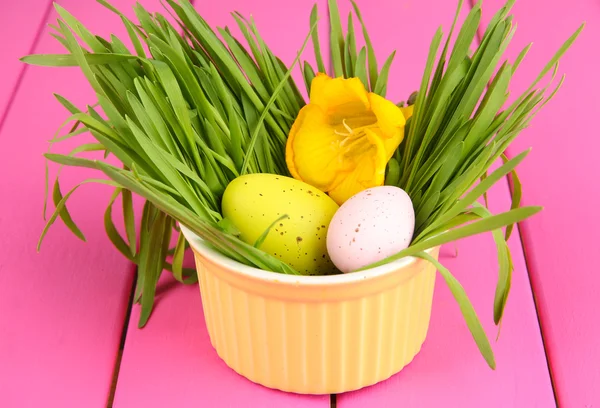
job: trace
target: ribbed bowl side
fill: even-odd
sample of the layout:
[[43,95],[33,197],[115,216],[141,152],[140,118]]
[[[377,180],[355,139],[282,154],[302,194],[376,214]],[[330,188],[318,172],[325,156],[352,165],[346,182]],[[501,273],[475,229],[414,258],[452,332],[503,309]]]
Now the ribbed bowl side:
[[206,324],[212,343],[220,357],[233,369],[250,380],[268,387],[290,392],[309,394],[339,393],[358,389],[381,381],[400,371],[418,353],[425,338],[429,324],[436,270],[428,264],[412,277],[401,284],[358,297],[333,301],[299,301],[247,291],[221,278],[222,274],[215,273],[219,265],[203,262],[202,256],[196,253],[196,260]]

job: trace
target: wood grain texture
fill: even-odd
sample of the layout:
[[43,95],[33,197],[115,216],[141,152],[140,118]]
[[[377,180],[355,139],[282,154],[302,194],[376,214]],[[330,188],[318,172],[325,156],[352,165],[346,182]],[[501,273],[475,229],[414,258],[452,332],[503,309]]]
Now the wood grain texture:
[[[510,243],[515,265],[512,290],[508,303],[499,340],[494,343],[497,331],[493,323],[492,306],[498,266],[493,238],[488,234],[462,240],[457,243],[458,257],[447,256],[452,252],[452,246],[444,248],[442,261],[463,284],[492,342],[497,362],[497,371],[490,370],[481,357],[468,331],[454,299],[442,280],[438,279],[435,291],[431,325],[428,337],[421,352],[410,365],[386,382],[358,391],[337,396],[338,408],[351,408],[369,406],[428,407],[550,407],[555,404],[525,263],[518,235],[514,235]],[[393,100],[405,99],[419,84],[429,44],[438,25],[443,24],[447,33],[455,10],[455,2],[422,2],[406,0],[398,1],[377,1],[378,8],[369,2],[360,2],[381,62],[394,47],[398,49],[395,65],[391,72],[388,96]],[[492,213],[506,211],[510,206],[508,185],[505,180],[494,187],[489,196]]]
[[[524,184],[523,204],[544,205],[544,212],[522,224],[525,247],[559,406],[592,408],[600,405],[600,354],[597,310],[600,305],[600,277],[594,258],[600,239],[600,219],[596,205],[600,195],[598,150],[600,146],[597,128],[597,117],[600,110],[600,81],[597,70],[600,57],[598,42],[600,35],[600,3],[592,0],[583,0],[569,3],[532,0],[517,1],[513,11],[518,27],[509,56],[514,58],[519,49],[533,41],[533,47],[518,72],[513,89],[523,91],[554,53],[582,22],[587,21],[583,33],[561,62],[559,73],[566,73],[565,84],[556,96],[533,121],[508,151],[514,156],[529,146],[534,149],[520,167],[519,174]],[[483,0],[484,17],[489,18],[502,0]]]
[[16,89],[25,67],[18,59],[31,51],[49,11],[51,0],[23,0],[16,2],[2,2],[0,6],[0,44],[0,73],[3,77],[0,81],[0,127],[5,116],[8,107],[15,93]]
[[[255,384],[234,372],[220,359],[210,342],[203,316],[201,299],[197,285],[185,287],[175,282],[166,272],[160,281],[156,307],[145,329],[138,329],[139,306],[134,306],[128,330],[114,403],[114,408],[154,407],[161,408],[169,406],[180,407],[275,407],[322,408],[329,407],[329,396],[307,396],[280,392]],[[247,17],[253,17],[263,38],[275,53],[287,64],[291,64],[309,31],[309,16],[313,1],[297,1],[284,4],[270,0],[251,1],[235,0],[223,0],[216,4],[199,1],[195,3],[198,10],[212,27],[229,25],[233,33],[239,33],[230,12],[238,11]],[[312,53],[310,48],[305,54],[309,60]],[[326,16],[326,10],[322,5],[321,14]],[[326,30],[326,18],[321,21]],[[296,70],[296,78],[301,79]]]
[[[44,189],[44,160],[42,155],[48,148],[48,141],[68,114],[52,96],[53,91],[61,93],[81,107],[95,102],[89,86],[77,69],[55,69],[30,66],[27,70],[0,135],[2,146],[0,153],[0,385],[1,406],[10,408],[36,407],[105,407],[108,396],[133,277],[133,268],[112,246],[105,235],[102,218],[111,191],[103,187],[83,187],[70,201],[71,214],[87,236],[87,243],[80,242],[58,221],[50,231],[40,253],[36,253],[35,246],[43,227],[42,208]],[[94,31],[106,36],[112,32],[122,34],[120,19],[91,0],[64,0],[59,3],[72,12]],[[45,30],[35,49],[36,54],[63,52],[62,48]],[[79,170],[64,169],[62,187],[64,192],[92,173]],[[129,10],[134,0],[119,0],[112,3]],[[66,143],[57,148],[57,152],[68,152],[74,143]],[[53,11],[47,22],[55,22],[57,15]]]

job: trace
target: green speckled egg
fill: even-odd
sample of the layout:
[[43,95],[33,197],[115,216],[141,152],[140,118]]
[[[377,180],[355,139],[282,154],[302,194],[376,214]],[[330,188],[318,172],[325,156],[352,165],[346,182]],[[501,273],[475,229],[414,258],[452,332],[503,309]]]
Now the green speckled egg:
[[328,195],[305,183],[295,179],[278,175],[266,174],[252,174],[239,177],[231,182],[225,190],[222,202],[222,212],[224,217],[230,220],[241,233],[240,238],[247,243],[253,245],[275,220],[285,215],[290,217],[279,221],[273,226],[264,242],[260,245],[260,249],[278,258],[291,266],[303,275],[324,275],[338,272],[327,254],[326,240],[329,223],[339,207]]

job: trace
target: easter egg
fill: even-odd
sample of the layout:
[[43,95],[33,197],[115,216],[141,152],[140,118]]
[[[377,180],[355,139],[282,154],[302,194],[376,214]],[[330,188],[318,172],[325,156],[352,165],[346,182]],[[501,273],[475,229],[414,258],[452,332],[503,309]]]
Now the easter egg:
[[329,256],[340,271],[347,273],[384,259],[408,247],[412,239],[415,223],[415,215],[411,199],[405,191],[397,187],[389,186],[369,188],[353,196],[344,203],[335,214],[330,224],[327,236],[327,244]]
[[240,239],[253,246],[259,237],[270,228],[268,235],[259,248],[291,266],[303,275],[321,275],[339,273],[328,256],[326,243],[327,231],[331,219],[339,207],[331,198],[319,190],[305,183],[295,179],[278,175],[266,174],[251,174],[236,178],[226,188],[222,201],[222,214],[241,232]]

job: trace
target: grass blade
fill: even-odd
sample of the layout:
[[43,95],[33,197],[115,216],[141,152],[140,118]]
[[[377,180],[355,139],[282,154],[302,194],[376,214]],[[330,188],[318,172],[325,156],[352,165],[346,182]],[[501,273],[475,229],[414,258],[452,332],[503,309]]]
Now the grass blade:
[[[326,69],[321,52],[318,30],[314,30],[312,34],[312,42],[316,60],[318,72],[327,73]],[[316,3],[311,10],[310,19],[310,27],[316,26],[318,19],[318,8]]]
[[303,44],[292,64],[282,79],[274,90],[272,95],[262,112],[255,127],[249,143],[244,161],[240,170],[240,175],[246,174],[248,167],[251,154],[254,150],[261,128],[270,108],[273,104],[282,90],[291,74],[292,70],[298,62],[301,55],[311,37],[312,33],[316,28],[316,22],[311,28],[309,35],[305,39]]
[[356,15],[362,27],[363,36],[366,44],[368,58],[369,78],[369,83],[370,85],[367,89],[373,90],[374,89],[378,79],[378,70],[376,58],[373,46],[370,38],[365,24],[361,15],[360,10],[354,0],[351,0],[352,5]]
[[123,211],[124,223],[125,228],[131,256],[135,257],[137,249],[136,236],[136,228],[133,205],[132,195],[131,191],[125,189],[121,191]]
[[494,355],[491,346],[479,319],[463,287],[457,279],[451,274],[449,270],[442,265],[434,258],[425,252],[418,252],[415,256],[426,260],[433,264],[440,273],[458,304],[467,325],[482,355],[490,368],[495,369],[496,365]]
[[[30,65],[53,67],[70,67],[79,66],[79,62],[72,54],[33,54],[20,58],[21,61]],[[103,53],[97,53],[91,54],[87,53],[83,57],[88,65],[105,65],[125,62],[134,60],[138,58],[137,56],[125,54]]]
[[368,80],[366,64],[366,48],[362,47],[358,55],[354,69],[355,77],[359,78],[365,87],[367,90],[369,86],[368,84]]
[[460,200],[445,213],[434,225],[447,221],[451,218],[459,213],[470,205],[475,202],[476,199],[480,197],[493,185],[502,178],[504,177],[510,172],[527,156],[530,151],[530,148],[501,166],[473,188],[464,198]]
[[118,251],[128,259],[133,262],[136,262],[135,248],[132,254],[129,247],[117,229],[112,219],[112,209],[115,201],[124,190],[120,188],[116,188],[112,195],[104,215],[104,222],[105,230],[109,239]]
[[[501,229],[497,229],[492,232],[496,247],[499,266],[498,281],[496,288],[494,300],[494,321],[497,326],[501,321],[508,296],[510,291],[512,278],[512,264],[509,260],[510,254],[510,250],[505,240]],[[471,211],[482,218],[491,217],[492,215],[488,210],[479,203],[475,203],[475,207]]]
[[149,235],[148,244],[140,248],[140,262],[138,268],[138,273],[142,273],[144,276],[143,288],[141,298],[141,311],[138,326],[140,328],[144,327],[148,320],[152,311],[154,303],[156,289],[163,267],[165,252],[165,240],[168,243],[171,231],[169,219],[164,212],[158,211],[156,216],[150,224],[147,232]]
[[354,77],[354,69],[357,57],[357,50],[354,25],[353,20],[353,15],[351,11],[348,16],[347,32],[345,45],[344,49],[345,71],[345,76],[348,78]]
[[412,244],[406,249],[385,259],[364,267],[358,270],[364,270],[383,265],[395,260],[408,256],[412,256],[421,251],[441,245],[467,237],[487,232],[504,227],[509,224],[519,222],[541,211],[542,207],[529,206],[531,207],[523,207],[476,221],[467,225],[442,233]]
[[[67,209],[65,204],[59,212],[59,215],[64,224],[69,228],[73,234],[86,243],[86,238],[77,225],[76,225]],[[55,208],[58,208],[59,204],[64,198],[61,192],[58,177],[55,181],[52,195]]]
[[285,219],[289,219],[289,217],[286,213],[271,223],[262,234],[258,237],[253,246],[257,249],[261,247],[264,242],[273,228],[275,227],[277,223]]
[[172,271],[174,278],[180,282],[184,283],[183,270],[183,263],[186,244],[186,240],[183,234],[180,232],[178,238],[173,255],[172,262]]
[[115,183],[114,181],[101,179],[87,179],[73,187],[57,204],[54,212],[47,222],[38,241],[37,248],[38,252],[40,250],[42,243],[49,229],[54,223],[65,206],[67,201],[76,190],[81,186],[85,184],[92,183],[96,183],[109,185],[115,187],[119,187],[119,184]]
[[400,166],[398,162],[395,158],[391,158],[387,165],[387,173],[385,179],[385,185],[396,186],[399,181],[400,177]]
[[330,37],[331,57],[331,61],[333,65],[333,73],[334,77],[340,77],[344,76],[343,59],[344,40],[338,6],[336,0],[328,0],[328,4],[330,20]]
[[315,77],[316,76],[314,71],[311,65],[306,61],[304,63],[303,76],[307,93],[310,94],[311,87],[312,81]]
[[[510,172],[511,192],[511,209],[515,209],[519,207],[521,203],[522,193],[522,185],[515,168]],[[505,240],[508,241],[512,233],[515,224],[511,224],[506,227],[505,236]],[[509,161],[508,157],[504,154],[501,155],[502,159],[505,163]]]
[[390,68],[394,58],[396,51],[394,51],[386,60],[378,77],[377,82],[374,88],[374,92],[385,98],[387,87],[388,77]]

